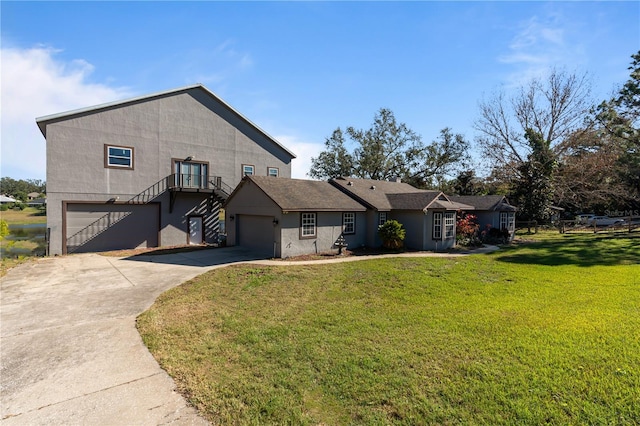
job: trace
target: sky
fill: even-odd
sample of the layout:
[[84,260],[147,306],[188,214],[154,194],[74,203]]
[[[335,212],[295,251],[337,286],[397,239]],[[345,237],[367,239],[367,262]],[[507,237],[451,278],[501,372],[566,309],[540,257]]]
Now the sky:
[[[503,89],[507,94],[537,77],[544,77],[552,67],[579,74],[589,73],[594,104],[609,98],[628,78],[631,55],[640,50],[640,2],[505,2],[433,2],[312,2],[164,2],[58,2],[4,1],[0,1],[0,175],[5,178],[46,180],[46,143],[34,120],[38,117],[201,83],[297,155],[292,164],[293,178],[307,178],[312,159],[324,149],[324,142],[337,127],[371,128],[375,114],[382,108],[390,108],[398,120],[420,135],[426,143],[437,139],[440,130],[447,127],[462,135],[474,146],[474,123],[478,118],[478,103]],[[476,153],[475,160],[481,165],[482,157]]]

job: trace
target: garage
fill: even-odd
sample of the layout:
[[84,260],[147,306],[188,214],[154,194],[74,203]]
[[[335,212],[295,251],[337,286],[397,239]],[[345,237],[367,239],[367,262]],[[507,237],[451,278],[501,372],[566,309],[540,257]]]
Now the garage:
[[274,257],[274,233],[273,216],[245,215],[237,215],[238,245],[265,256],[266,257]]
[[64,202],[63,207],[63,225],[64,253],[95,252],[113,250],[153,247],[159,247],[160,213],[160,203],[138,204],[128,204],[82,203]]

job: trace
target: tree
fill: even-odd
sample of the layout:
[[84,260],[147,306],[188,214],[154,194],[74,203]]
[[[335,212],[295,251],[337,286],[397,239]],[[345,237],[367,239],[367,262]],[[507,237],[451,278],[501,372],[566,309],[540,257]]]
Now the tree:
[[640,51],[632,56],[632,62],[630,68],[630,78],[612,99],[601,103],[595,110],[595,121],[610,135],[619,140],[623,150],[617,162],[619,175],[625,183],[633,201],[636,206],[640,205]]
[[493,161],[493,170],[508,178],[511,185],[511,198],[519,207],[519,215],[529,219],[542,220],[547,219],[554,192],[554,175],[559,159],[567,148],[566,140],[583,128],[584,120],[589,109],[589,100],[590,88],[585,75],[580,76],[553,69],[545,80],[533,79],[527,85],[520,87],[515,96],[508,100],[503,92],[491,99],[480,103],[480,117],[476,122],[474,127],[479,133],[477,140],[486,157]]
[[523,219],[545,221],[550,217],[550,207],[553,201],[554,189],[554,173],[557,165],[555,157],[551,151],[549,142],[544,140],[541,134],[529,128],[525,132],[525,136],[532,150],[525,161],[517,167],[518,173],[516,179],[511,182],[511,199],[519,208],[519,214]]
[[[400,177],[405,181],[419,187],[433,186],[438,181],[468,160],[468,144],[461,135],[454,134],[447,128],[442,130],[438,139],[430,144],[424,144],[420,136],[408,128],[406,124],[397,122],[391,110],[382,108],[375,116],[372,128],[363,131],[349,126],[344,133],[339,127],[325,142],[325,151],[321,152],[318,157],[313,158],[309,176],[320,179],[334,178],[341,176],[350,176],[367,179],[388,180]],[[355,147],[352,154],[346,147],[345,133]]]
[[0,180],[0,191],[4,194],[11,196],[22,201],[26,201],[28,193],[35,192],[41,194],[46,192],[46,187],[45,182],[35,179],[19,180],[15,180],[9,177],[2,177]]
[[527,157],[534,149],[526,135],[527,128],[539,135],[548,145],[552,154],[557,155],[562,153],[564,140],[582,126],[585,117],[589,109],[589,99],[590,89],[586,76],[578,76],[553,69],[546,79],[533,79],[527,85],[520,87],[514,97],[507,99],[503,91],[489,100],[480,102],[480,117],[473,126],[479,133],[477,140],[483,152],[493,163],[493,167],[506,168],[517,174],[520,166],[527,161]]

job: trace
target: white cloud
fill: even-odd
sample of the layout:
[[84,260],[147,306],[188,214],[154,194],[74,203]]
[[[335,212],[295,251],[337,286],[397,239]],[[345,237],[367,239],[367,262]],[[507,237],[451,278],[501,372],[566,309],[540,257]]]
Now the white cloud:
[[94,67],[84,60],[63,61],[55,57],[60,51],[45,47],[37,47],[25,49],[3,46],[0,52],[2,67],[0,87],[2,108],[0,112],[1,132],[1,176],[17,179],[46,179],[46,146],[45,141],[35,122],[37,117],[126,98],[132,95],[127,88],[109,86],[88,81]]
[[508,52],[498,58],[500,62],[510,65],[513,69],[507,79],[507,85],[513,87],[521,86],[532,79],[546,76],[552,67],[567,67],[572,68],[584,61],[584,50],[580,44],[570,40],[572,31],[570,22],[563,19],[560,14],[550,14],[542,18],[534,16],[520,24],[517,32],[508,46]]
[[292,170],[291,177],[297,179],[310,179],[307,175],[311,166],[311,157],[317,157],[324,148],[324,143],[313,143],[300,141],[297,137],[288,135],[281,135],[281,136],[274,137],[297,156],[292,162]]

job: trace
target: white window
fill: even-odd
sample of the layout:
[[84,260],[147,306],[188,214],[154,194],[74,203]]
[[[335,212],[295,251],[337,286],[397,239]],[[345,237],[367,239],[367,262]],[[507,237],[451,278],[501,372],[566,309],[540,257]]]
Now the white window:
[[346,234],[354,234],[355,232],[355,213],[351,212],[346,212],[348,213],[343,213],[343,233]]
[[500,229],[506,229],[510,232],[514,232],[515,230],[515,217],[514,213],[508,212],[501,212],[500,215]]
[[268,167],[267,174],[269,176],[274,177],[278,177],[279,175],[279,169],[274,167]]
[[455,237],[455,212],[446,212],[445,215],[445,238],[447,239],[451,239]]
[[433,237],[431,237],[435,240],[441,240],[442,238],[442,213],[440,212],[434,212],[433,215]]
[[242,166],[242,170],[243,176],[252,175],[254,175],[255,167],[252,165],[246,165],[246,164]]
[[316,236],[316,213],[301,213],[301,227],[300,234],[301,238],[311,238]]
[[105,145],[105,167],[124,168],[133,169],[133,148],[129,147],[115,146]]
[[379,221],[378,225],[381,226],[385,224],[387,220],[387,212],[379,212],[379,216],[378,217]]

